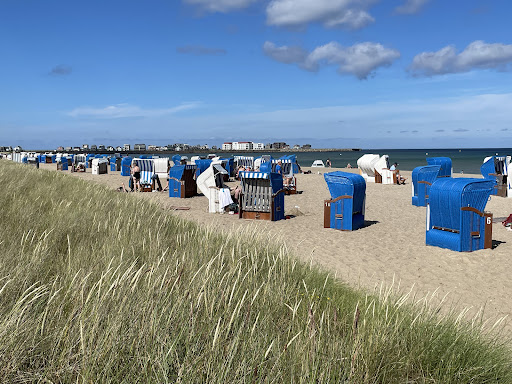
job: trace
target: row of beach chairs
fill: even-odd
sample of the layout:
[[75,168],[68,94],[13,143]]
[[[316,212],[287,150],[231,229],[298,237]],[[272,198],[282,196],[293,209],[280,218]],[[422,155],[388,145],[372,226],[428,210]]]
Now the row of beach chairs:
[[[485,179],[463,178],[452,178],[452,166],[450,158],[427,158],[427,165],[414,168],[412,175],[412,205],[426,207],[426,244],[461,251],[470,251],[492,247],[492,214],[484,211],[486,203],[490,195],[504,196],[503,189],[508,190],[507,180],[510,157],[495,157],[486,158],[481,169]],[[73,159],[61,156],[58,163],[61,170],[65,170],[76,162],[91,162],[92,173],[102,173],[108,164],[125,175],[132,163],[138,164],[141,170],[141,183],[147,191],[156,189],[155,181],[162,177],[169,179],[169,196],[181,198],[195,196],[198,187],[209,200],[209,212],[222,212],[224,207],[232,202],[225,180],[230,175],[225,163],[210,164],[198,177],[199,164],[178,164],[168,169],[169,159],[158,159],[126,158],[110,160],[100,157],[89,158],[78,155]],[[323,174],[332,198],[324,201],[324,227],[342,230],[356,230],[364,226],[366,189],[366,181],[379,177],[365,172],[365,176],[344,172],[331,172]],[[267,159],[260,166],[265,172],[241,172],[241,191],[239,201],[239,218],[279,221],[284,218],[284,191],[282,175],[274,172],[276,163]],[[388,165],[388,157],[373,157],[374,164]],[[282,162],[284,166],[293,167],[293,162]],[[386,172],[380,172],[385,184]],[[365,170],[363,158],[361,169]]]

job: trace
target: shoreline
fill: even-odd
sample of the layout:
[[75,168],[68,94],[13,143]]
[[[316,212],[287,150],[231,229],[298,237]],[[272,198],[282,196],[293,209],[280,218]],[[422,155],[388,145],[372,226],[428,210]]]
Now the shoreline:
[[[179,154],[188,155],[197,153],[202,154],[209,154],[215,152],[229,154],[251,153],[255,154],[278,153],[291,153],[332,152],[359,152],[364,149],[358,148],[318,148],[298,149],[289,148],[285,149],[280,149],[242,150],[202,149],[190,149],[177,151],[167,150],[163,151],[153,150],[148,150],[142,151],[138,150],[116,151],[98,150],[82,149],[78,151],[73,150],[67,151],[64,150],[60,151],[53,149],[48,150],[42,149],[24,149],[18,152],[57,153],[83,154],[87,153],[102,154],[114,154],[118,153],[125,154],[134,154],[141,155],[145,154],[149,155],[170,154]],[[12,152],[2,152],[0,153],[8,154]]]

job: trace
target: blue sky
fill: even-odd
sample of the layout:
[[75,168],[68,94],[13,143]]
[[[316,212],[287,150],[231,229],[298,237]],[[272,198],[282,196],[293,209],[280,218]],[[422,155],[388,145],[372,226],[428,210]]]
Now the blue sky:
[[181,142],[217,145],[231,140],[280,141],[324,147],[399,148],[468,147],[512,147],[512,38],[509,19],[512,12],[512,2],[503,0],[175,0],[120,1],[0,0],[0,144],[37,148],[89,144],[121,145],[125,143],[167,144]]

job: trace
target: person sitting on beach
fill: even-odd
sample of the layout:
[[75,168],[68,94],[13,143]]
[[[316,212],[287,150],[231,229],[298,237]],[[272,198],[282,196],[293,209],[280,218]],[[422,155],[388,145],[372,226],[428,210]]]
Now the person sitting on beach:
[[236,204],[239,204],[239,200],[242,189],[241,187],[237,185],[236,187],[232,188],[230,188],[230,192],[233,200]]
[[119,192],[134,192],[130,190],[129,190],[126,188],[124,183],[122,183],[122,186],[118,187],[117,190]]
[[406,178],[405,178],[401,175],[399,170],[395,170],[396,183],[399,185],[404,185],[405,183]]
[[240,173],[245,171],[245,169],[243,165],[240,165],[238,168],[236,173],[236,177],[234,177],[238,180],[240,180]]
[[397,166],[398,166],[398,163],[395,162],[392,166],[391,164],[390,170],[392,171],[395,171]]
[[77,164],[76,168],[76,172],[85,172],[85,163],[81,162]]
[[[289,174],[291,173],[286,174],[285,175],[284,170],[282,167],[281,175],[282,173],[283,181],[283,186],[287,188],[291,186],[293,182],[293,173]],[[293,165],[291,163],[290,165],[289,172],[293,171],[292,170]]]
[[275,168],[275,173],[278,173],[282,175],[282,161],[280,160],[279,159]]
[[291,181],[291,178],[287,177],[284,173],[282,166],[282,161],[280,160],[279,159],[275,168],[275,173],[279,173],[283,179],[283,185],[284,187],[288,187]]

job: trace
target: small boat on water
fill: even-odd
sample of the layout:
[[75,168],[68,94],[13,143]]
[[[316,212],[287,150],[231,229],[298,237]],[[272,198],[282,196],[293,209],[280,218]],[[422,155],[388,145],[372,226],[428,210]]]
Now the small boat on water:
[[315,160],[312,165],[311,167],[320,167],[324,168],[325,166],[322,160]]

